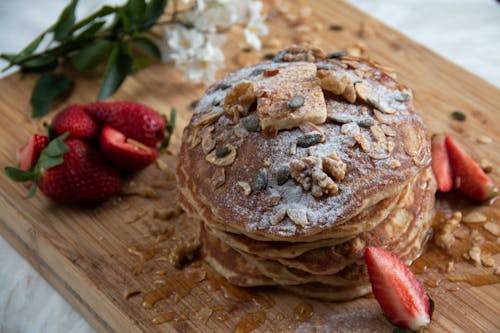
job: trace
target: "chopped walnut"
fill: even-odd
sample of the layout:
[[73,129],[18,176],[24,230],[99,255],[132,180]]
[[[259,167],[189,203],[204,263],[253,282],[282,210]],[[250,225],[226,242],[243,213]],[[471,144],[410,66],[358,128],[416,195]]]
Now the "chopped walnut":
[[319,85],[323,90],[331,92],[336,95],[342,95],[346,88],[346,82],[342,80],[337,78],[333,71],[326,70],[318,70],[316,75],[319,80]]
[[279,52],[276,58],[274,58],[278,61],[291,62],[305,61],[310,62],[314,62],[325,58],[326,56],[323,50],[312,46],[308,44],[303,44],[301,45],[294,45],[290,47]]
[[169,254],[169,262],[175,266],[176,268],[180,268],[185,262],[193,259],[196,253],[201,246],[200,240],[196,237],[188,240],[184,239],[178,239],[171,250]]
[[392,159],[389,163],[390,168],[397,168],[401,166],[401,162],[398,160]]
[[158,195],[156,190],[151,186],[142,181],[139,182],[131,181],[123,185],[121,189],[121,193],[124,195],[135,195],[146,198],[154,198]]
[[228,118],[232,119],[235,123],[239,122],[240,117],[248,115],[248,112],[251,106],[256,100],[256,89],[254,83],[250,82],[242,82],[235,85],[227,94],[224,101],[224,110]]
[[447,263],[446,272],[449,273],[450,273],[454,271],[455,269],[454,265],[454,261],[450,261]]
[[336,194],[338,191],[338,187],[334,180],[342,180],[345,176],[346,166],[344,162],[334,154],[329,155],[331,156],[321,158],[321,157],[310,156],[291,160],[290,165],[290,176],[299,183],[306,192],[310,190],[312,195],[317,198],[327,195]]
[[490,256],[486,257],[482,257],[481,260],[484,267],[494,267],[496,263],[494,258]]
[[435,239],[435,243],[440,247],[445,249],[449,249],[451,247],[455,240],[454,232],[461,220],[463,215],[458,211],[453,213],[452,217],[444,222],[444,224],[441,229],[436,235]]
[[356,101],[357,95],[354,87],[352,83],[348,77],[346,76],[345,75],[342,79],[343,82],[346,86],[345,90],[343,91],[342,95],[349,103],[353,103]]
[[481,168],[485,173],[489,173],[493,171],[493,165],[487,160],[483,158],[483,159],[480,160],[479,165]]

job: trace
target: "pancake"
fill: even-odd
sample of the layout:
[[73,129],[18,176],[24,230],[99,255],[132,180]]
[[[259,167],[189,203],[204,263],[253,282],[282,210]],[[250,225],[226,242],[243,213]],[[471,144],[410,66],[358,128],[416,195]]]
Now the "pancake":
[[[246,235],[255,239],[297,241],[330,238],[329,230],[357,215],[367,208],[401,191],[407,184],[430,160],[430,150],[424,127],[410,100],[403,100],[399,97],[412,95],[409,90],[395,81],[367,60],[346,58],[338,60],[318,59],[314,62],[264,62],[229,75],[209,89],[198,105],[191,121],[184,131],[178,172],[184,175],[179,180],[183,195],[198,206],[207,206],[210,217],[206,220],[216,228]],[[313,104],[311,114],[319,113],[316,109],[324,109],[327,115],[324,123],[314,124],[324,135],[324,141],[305,148],[297,147],[294,153],[290,153],[290,145],[311,132],[306,128],[312,122],[305,122],[299,126],[282,130],[274,137],[266,137],[262,128],[259,132],[247,131],[241,134],[243,115],[260,113],[262,95],[280,95],[311,92],[287,87],[291,80],[297,80],[304,85],[312,85],[321,92],[317,76],[325,67],[337,77],[344,77],[350,82],[362,83],[372,98],[360,93],[353,103],[325,90],[320,102]],[[326,195],[318,199],[302,188],[295,179],[288,179],[284,184],[278,185],[276,175],[281,165],[312,156],[328,157],[333,153],[346,165],[345,176],[336,183],[338,190],[335,195]],[[239,99],[251,99],[251,104],[237,122],[226,110],[235,107],[225,99],[240,92],[243,83],[249,87]],[[229,165],[217,165],[207,160],[215,147],[229,147],[233,148],[235,159]],[[246,196],[238,182],[251,184],[261,169],[266,169],[266,188]],[[298,225],[286,216],[279,224],[270,223],[280,212],[287,209],[294,209],[307,216],[307,224]],[[214,176],[222,173],[224,169],[224,184],[214,186]],[[360,96],[373,102],[387,113],[382,113]],[[275,71],[279,72],[274,76],[264,75]],[[268,199],[273,196],[280,199],[276,202]],[[238,106],[241,110],[246,107],[243,102]],[[268,119],[259,115],[261,122]]]
[[371,291],[363,256],[366,246],[374,246],[388,249],[409,265],[419,256],[430,232],[436,186],[430,167],[430,143],[423,124],[413,106],[411,90],[399,83],[371,60],[349,57],[330,57],[317,48],[293,46],[279,53],[275,60],[261,63],[230,74],[210,87],[198,104],[190,122],[184,130],[177,171],[181,205],[190,216],[202,221],[202,256],[215,270],[233,284],[246,287],[275,285],[304,296],[332,300],[346,300],[362,296]]

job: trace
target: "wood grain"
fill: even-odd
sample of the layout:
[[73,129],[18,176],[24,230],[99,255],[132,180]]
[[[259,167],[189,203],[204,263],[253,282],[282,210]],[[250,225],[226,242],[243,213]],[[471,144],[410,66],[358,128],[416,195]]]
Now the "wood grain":
[[[328,303],[302,299],[273,289],[263,289],[239,295],[240,301],[228,300],[221,290],[215,290],[208,279],[193,287],[186,281],[177,281],[179,290],[187,290],[188,294],[182,298],[171,297],[156,304],[152,310],[141,306],[143,294],[154,289],[154,271],[165,270],[167,278],[177,271],[161,258],[172,246],[172,239],[158,241],[157,227],[180,228],[189,221],[183,216],[168,221],[152,218],[151,211],[175,207],[175,195],[172,174],[176,161],[175,156],[164,155],[167,171],[152,166],[140,174],[135,181],[143,181],[149,184],[159,182],[158,197],[151,199],[135,196],[124,196],[122,200],[113,200],[97,207],[68,207],[52,203],[39,194],[33,200],[23,200],[26,188],[9,180],[4,173],[0,173],[0,233],[100,332],[213,332],[234,331],[243,315],[264,310],[266,319],[258,331],[289,331],[298,330],[387,332],[391,330],[391,326],[383,317],[375,301],[369,297],[343,303]],[[341,1],[318,1],[300,2],[313,8],[313,17],[307,21],[311,24],[322,23],[322,30],[313,34],[319,45],[328,50],[348,47],[361,39],[366,46],[368,56],[397,70],[400,80],[414,89],[417,105],[430,131],[453,133],[476,158],[485,157],[496,167],[500,164],[498,149],[500,134],[496,126],[499,122],[500,90],[455,65]],[[434,320],[427,330],[431,332],[491,332],[500,330],[500,283],[477,287],[460,284],[460,290],[451,293],[439,288],[429,290],[437,305]],[[170,150],[175,153],[180,145],[181,130],[190,118],[189,104],[203,94],[203,87],[183,83],[178,73],[168,65],[156,65],[131,77],[114,97],[115,100],[136,100],[166,113],[174,105],[179,111],[177,127]],[[42,120],[30,120],[29,95],[34,83],[34,76],[15,74],[0,81],[0,111],[2,123],[0,161],[1,167],[15,164],[15,149],[23,144],[32,131],[42,131]],[[98,78],[80,77],[67,104],[88,102],[94,99],[98,90]],[[270,15],[273,36],[287,44],[297,37],[296,31],[287,25],[282,18]],[[142,273],[136,270],[140,261],[127,251],[132,245],[143,249],[153,249],[160,254],[145,262]],[[229,70],[235,69],[245,61],[237,51],[241,49],[234,39],[229,42]],[[295,318],[294,307],[305,301],[312,305],[314,310],[310,319],[303,323]],[[177,319],[161,325],[152,324],[153,317],[173,310]],[[469,116],[463,125],[450,120],[450,112],[459,109]],[[482,135],[490,136],[494,143],[480,146],[475,140]],[[204,308],[212,309],[212,315],[206,321],[198,316]],[[341,32],[330,31],[326,28],[334,22],[345,27]],[[498,221],[499,207],[498,202],[489,210],[492,217]],[[128,290],[142,293],[127,300],[122,294]],[[134,223],[129,223],[142,209],[147,216]],[[273,299],[269,306],[258,305],[260,297]],[[363,26],[371,32],[360,38],[360,30]],[[491,176],[500,185],[500,178],[496,169]],[[492,270],[474,268],[473,272],[486,273]]]

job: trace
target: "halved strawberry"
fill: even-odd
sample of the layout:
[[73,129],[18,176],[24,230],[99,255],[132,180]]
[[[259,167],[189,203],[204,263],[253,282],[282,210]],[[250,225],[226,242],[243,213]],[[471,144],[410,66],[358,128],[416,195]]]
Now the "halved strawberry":
[[383,249],[375,247],[367,247],[365,250],[365,262],[367,266],[371,284],[374,295],[381,307],[384,314],[394,325],[416,331],[429,324],[431,320],[431,301],[424,288],[405,264],[397,257],[393,254]]
[[432,137],[432,169],[436,178],[439,191],[444,192],[449,192],[453,186],[453,182],[451,169],[445,143],[445,136],[441,134],[437,134]]
[[54,136],[58,136],[66,132],[70,132],[70,138],[80,139],[87,142],[97,142],[98,136],[99,136],[100,124],[94,117],[85,111],[85,105],[70,105],[58,113],[53,119],[50,126],[53,132]]
[[17,161],[18,159],[20,169],[26,171],[30,169],[37,161],[39,157],[42,150],[47,146],[48,142],[48,136],[39,134],[32,134],[29,139],[27,144],[17,150]]
[[165,138],[165,128],[166,124],[164,118],[156,111],[147,106],[133,102],[96,102],[86,105],[86,111],[108,125],[122,133],[128,138],[133,139],[151,147],[156,147],[158,143]]
[[456,140],[449,136],[446,136],[445,141],[454,180],[455,180],[455,187],[467,196],[475,200],[482,201],[490,199],[498,195],[498,190],[494,185],[492,181],[484,172],[481,168],[465,151],[458,143]]
[[104,156],[118,168],[127,172],[132,172],[140,170],[152,163],[158,157],[158,150],[155,148],[147,146],[133,139],[128,138],[122,133],[107,125],[105,125],[101,131],[100,142],[100,147]]

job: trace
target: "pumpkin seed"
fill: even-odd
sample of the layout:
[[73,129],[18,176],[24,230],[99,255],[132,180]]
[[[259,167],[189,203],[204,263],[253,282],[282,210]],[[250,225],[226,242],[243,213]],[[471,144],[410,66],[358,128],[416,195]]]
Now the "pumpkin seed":
[[287,101],[287,107],[292,110],[296,110],[304,105],[305,100],[303,96],[299,95],[298,95],[291,98]]
[[231,151],[229,147],[227,146],[223,146],[225,147],[217,147],[215,151],[215,156],[218,158],[222,158],[228,155],[230,152]]
[[276,170],[276,177],[277,183],[278,185],[282,185],[287,182],[290,177],[290,173],[289,166],[287,165],[280,165]]
[[254,177],[252,185],[252,190],[256,192],[259,191],[263,191],[267,186],[268,180],[268,176],[267,169],[263,168],[258,171],[258,172],[256,176]]
[[344,50],[340,50],[340,51],[331,52],[327,53],[326,58],[330,59],[341,58],[346,56],[347,54],[348,53]]
[[282,62],[287,52],[286,50],[281,50],[281,52],[280,50],[272,60],[274,62]]
[[358,125],[364,127],[370,127],[374,125],[374,120],[371,118],[364,118],[357,121]]
[[258,69],[254,69],[251,73],[250,76],[253,77],[251,76],[256,76],[260,75],[265,72],[265,70],[261,68],[256,68]]
[[403,92],[398,92],[400,93],[395,96],[394,95],[394,99],[399,102],[403,102],[407,101],[411,99],[411,95],[407,93]]
[[322,134],[317,132],[312,132],[299,136],[297,139],[297,146],[304,148],[305,148],[309,147],[318,143],[322,140]]
[[454,120],[461,121],[461,122],[466,120],[466,114],[458,110],[451,112],[451,116]]
[[256,114],[254,113],[240,119],[240,122],[243,128],[244,128],[248,131],[253,132],[257,132],[261,131],[261,128],[259,120]]
[[225,90],[232,87],[233,86],[229,83],[225,82],[221,82],[218,86],[217,89]]

